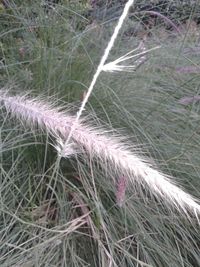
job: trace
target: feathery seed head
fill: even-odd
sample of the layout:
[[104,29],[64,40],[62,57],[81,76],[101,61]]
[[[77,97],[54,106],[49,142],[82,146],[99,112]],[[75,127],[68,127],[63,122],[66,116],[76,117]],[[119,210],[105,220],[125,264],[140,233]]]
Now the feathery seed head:
[[[1,101],[4,105],[7,111],[21,120],[26,122],[32,126],[37,125],[41,128],[45,129],[57,139],[57,144],[56,148],[58,152],[62,151],[61,156],[68,157],[73,155],[80,151],[84,151],[83,156],[87,155],[90,159],[95,158],[102,167],[103,168],[109,168],[119,177],[123,176],[136,188],[140,187],[147,189],[155,196],[164,200],[166,204],[168,204],[187,214],[190,210],[196,215],[200,216],[200,206],[196,200],[190,195],[175,185],[170,178],[158,171],[132,151],[125,142],[125,144],[119,138],[110,134],[106,134],[104,130],[96,129],[85,123],[76,121],[76,118],[68,113],[61,112],[51,104],[41,101],[30,99],[26,97],[13,97],[0,91],[0,97]],[[64,140],[66,140],[72,128],[73,127],[72,135],[70,145],[66,147]],[[119,192],[125,191],[125,186],[120,186]],[[144,194],[142,189],[140,194]]]

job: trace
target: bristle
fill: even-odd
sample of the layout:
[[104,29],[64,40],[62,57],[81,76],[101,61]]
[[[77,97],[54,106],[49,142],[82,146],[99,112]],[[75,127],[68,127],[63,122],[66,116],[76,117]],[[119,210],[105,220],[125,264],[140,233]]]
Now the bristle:
[[[138,54],[133,54],[136,50],[140,50],[140,46],[141,47],[139,44],[138,48],[135,49],[129,52],[123,56],[113,61],[108,63],[103,66],[102,70],[106,72],[115,72],[119,71],[130,72],[135,71],[138,65],[144,60],[144,56],[149,52],[154,50],[160,48],[160,46],[157,46],[153,48],[148,50],[144,49],[143,51],[136,53]],[[128,60],[133,58],[137,58],[138,57],[140,58],[136,60],[134,65],[120,65],[120,63]]]

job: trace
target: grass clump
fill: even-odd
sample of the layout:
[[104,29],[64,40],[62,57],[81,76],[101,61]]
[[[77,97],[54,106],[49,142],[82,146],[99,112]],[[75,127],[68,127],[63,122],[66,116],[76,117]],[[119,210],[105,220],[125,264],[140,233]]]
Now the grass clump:
[[[146,55],[145,62],[133,73],[102,73],[83,113],[84,121],[78,121],[69,146],[66,159],[58,157],[54,146],[62,153],[63,137],[70,131],[78,109],[92,78],[93,73],[115,26],[114,22],[88,25],[87,20],[77,8],[65,2],[56,4],[49,10],[40,6],[38,1],[30,3],[11,1],[9,7],[3,8],[2,15],[5,23],[2,27],[2,53],[1,84],[4,89],[1,93],[1,168],[1,214],[0,219],[1,245],[0,266],[167,266],[200,266],[199,249],[199,224],[195,214],[187,210],[187,216],[176,209],[180,202],[174,206],[168,205],[163,199],[152,194],[152,190],[147,190],[145,182],[140,187],[141,174],[135,186],[126,183],[130,174],[119,170],[117,161],[110,158],[107,148],[111,143],[114,155],[120,157],[130,145],[140,158],[149,158],[154,169],[155,161],[161,170],[166,173],[187,192],[199,200],[199,165],[198,124],[199,112],[198,103],[199,85],[198,72],[186,73],[180,68],[193,67],[198,68],[198,48],[196,36],[189,31],[179,36],[167,37],[158,29],[151,29],[151,36],[143,40],[146,50],[161,44],[161,48]],[[141,38],[124,35],[129,23],[138,23],[128,19],[120,34],[109,58],[109,62],[137,47]],[[123,148],[118,155],[112,128],[120,129],[120,136],[128,136],[122,139]],[[105,143],[103,149],[99,143],[95,145],[97,141]],[[81,135],[86,133],[90,136],[85,135],[80,145]],[[99,157],[93,155],[101,152],[105,153]],[[190,102],[184,102],[184,98],[190,98]],[[101,125],[105,125],[105,130],[101,132]],[[27,91],[33,96],[24,96]],[[91,129],[87,125],[93,126],[91,139]],[[130,163],[130,168],[135,168],[134,164]],[[44,99],[36,98],[42,94]],[[80,134],[76,140],[74,134]],[[67,108],[71,112],[66,115]],[[16,122],[16,114],[20,121]],[[34,29],[29,30],[30,24]]]

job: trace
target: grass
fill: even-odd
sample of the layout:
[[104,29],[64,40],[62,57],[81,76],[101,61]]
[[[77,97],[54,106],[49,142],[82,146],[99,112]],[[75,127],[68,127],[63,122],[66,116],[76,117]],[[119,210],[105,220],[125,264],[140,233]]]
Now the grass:
[[[126,267],[131,266],[178,266],[200,266],[199,249],[199,226],[195,218],[189,220],[174,208],[168,209],[162,201],[154,198],[146,191],[146,198],[142,198],[138,191],[134,191],[129,186],[120,207],[116,200],[116,192],[120,183],[112,169],[105,172],[97,160],[91,160],[76,154],[74,158],[64,159],[57,165],[57,155],[53,146],[54,140],[50,135],[11,118],[5,109],[1,106],[1,127],[0,136],[1,140],[0,203],[0,262],[1,266],[122,266]],[[122,135],[127,136],[128,141],[135,145],[140,155],[156,163],[160,170],[174,177],[175,181],[187,192],[199,199],[200,172],[199,167],[199,106],[197,101],[182,106],[180,99],[199,95],[199,73],[177,73],[177,68],[187,66],[199,67],[198,52],[198,37],[188,28],[182,36],[167,35],[158,27],[151,30],[151,36],[145,42],[146,47],[163,46],[148,55],[148,60],[133,73],[102,73],[84,113],[87,122],[96,125],[97,130],[104,123],[108,129],[119,129]],[[53,96],[54,105],[70,104],[71,113],[76,113],[116,22],[89,25],[80,30],[76,25],[85,25],[89,24],[77,6],[59,5],[48,13],[39,7],[39,2],[21,3],[12,0],[12,8],[1,11],[2,31],[1,51],[2,55],[1,76],[1,87],[8,88],[13,96],[30,92],[34,98],[43,94],[45,98]],[[139,41],[137,37],[127,36],[123,34],[132,22],[127,21],[110,56],[110,60],[118,58],[137,46]]]

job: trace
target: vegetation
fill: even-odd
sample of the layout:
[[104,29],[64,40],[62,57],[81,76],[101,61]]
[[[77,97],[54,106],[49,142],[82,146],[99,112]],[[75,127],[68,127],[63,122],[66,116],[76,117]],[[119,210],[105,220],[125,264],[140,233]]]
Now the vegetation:
[[[101,57],[123,8],[125,1],[92,1],[13,1],[1,1],[0,10],[0,82],[1,88],[0,169],[0,263],[1,267],[20,266],[24,267],[41,266],[109,266],[138,267],[142,266],[187,267],[200,266],[199,247],[200,227],[196,216],[190,212],[186,215],[161,199],[156,197],[145,187],[141,189],[128,184],[124,175],[118,176],[118,171],[106,161],[103,169],[98,159],[94,159],[73,147],[73,157],[60,158],[55,148],[60,144],[55,142],[55,137],[21,117],[18,121],[3,104],[1,93],[7,91],[11,97],[23,96],[27,93],[37,101],[53,102],[52,107],[61,107],[61,111],[76,115]],[[173,14],[162,7],[161,1],[148,1],[154,3],[157,9],[147,8],[147,1],[139,1],[131,11],[118,37],[114,48],[109,56],[108,63],[138,47],[141,42],[146,50],[159,46],[161,47],[146,54],[134,72],[102,73],[83,113],[84,123],[91,125],[97,130],[103,127],[111,134],[123,136],[123,140],[142,158],[148,159],[152,165],[171,177],[176,184],[197,199],[200,199],[199,132],[199,87],[199,56],[198,1],[192,1],[188,7],[184,1],[164,1],[170,9],[177,8]],[[177,26],[180,32],[170,26],[160,16],[158,21],[149,22],[150,18],[137,13],[143,10],[154,11],[164,16]],[[136,64],[141,57],[129,60],[131,65]]]

